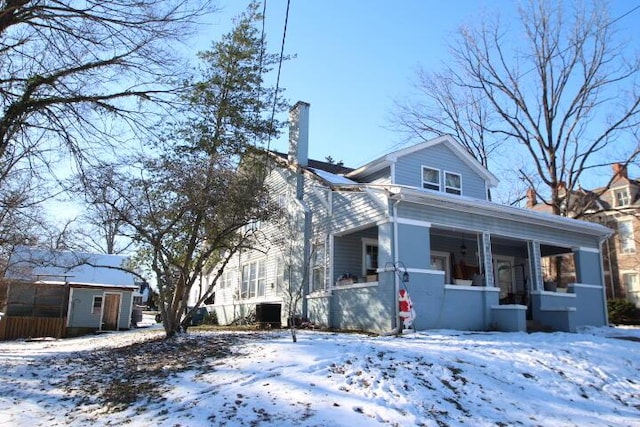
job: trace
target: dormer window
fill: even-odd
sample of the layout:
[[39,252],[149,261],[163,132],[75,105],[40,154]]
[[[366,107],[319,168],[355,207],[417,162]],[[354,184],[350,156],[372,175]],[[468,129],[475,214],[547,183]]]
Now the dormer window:
[[614,191],[616,207],[620,207],[629,205],[630,201],[629,193],[627,189],[623,187],[623,189],[616,190]]
[[440,170],[423,166],[422,169],[422,182],[423,188],[438,191],[440,191]]
[[445,172],[445,192],[452,194],[461,195],[461,175],[456,173],[449,172]]

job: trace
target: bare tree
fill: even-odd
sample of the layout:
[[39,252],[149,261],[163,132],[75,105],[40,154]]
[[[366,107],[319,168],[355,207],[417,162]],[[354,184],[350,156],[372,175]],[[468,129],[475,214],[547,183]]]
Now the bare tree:
[[[639,58],[626,58],[624,46],[615,36],[614,24],[605,3],[597,1],[588,3],[575,1],[568,4],[542,0],[533,0],[520,10],[518,26],[508,31],[499,19],[483,22],[480,27],[462,27],[452,50],[455,63],[448,71],[456,86],[465,89],[486,101],[498,119],[488,126],[488,131],[505,138],[504,149],[522,147],[527,155],[527,163],[517,171],[529,187],[535,188],[537,199],[550,206],[555,214],[566,215],[577,206],[569,200],[578,188],[586,172],[611,163],[614,157],[626,164],[634,160],[640,152],[635,141],[626,151],[613,144],[629,130],[638,126],[640,115],[640,94],[638,90]],[[581,216],[584,212],[573,211],[572,216]]]
[[492,120],[492,114],[491,107],[481,94],[475,91],[456,85],[455,76],[449,71],[429,72],[422,68],[417,71],[417,81],[414,86],[416,93],[414,97],[396,101],[396,112],[393,120],[400,130],[405,132],[410,140],[426,140],[447,134],[453,135],[465,148],[472,155],[484,166],[489,169],[491,156],[501,142],[500,137],[490,133],[487,129]]
[[55,164],[62,152],[70,155],[80,166],[121,143],[133,133],[139,133],[151,128],[150,113],[159,113],[161,105],[174,100],[175,81],[183,69],[176,44],[190,34],[198,17],[213,10],[208,0],[138,0],[132,1],[8,0],[0,2],[0,188],[13,178],[12,170],[23,167],[31,170],[33,180],[44,173],[49,177],[55,172]]

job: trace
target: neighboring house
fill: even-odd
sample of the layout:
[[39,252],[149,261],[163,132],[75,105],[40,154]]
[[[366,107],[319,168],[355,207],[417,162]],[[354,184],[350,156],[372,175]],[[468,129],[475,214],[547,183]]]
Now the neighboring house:
[[[585,211],[583,219],[605,225],[615,231],[604,243],[602,250],[606,289],[608,298],[622,298],[634,302],[640,309],[640,246],[637,239],[640,234],[640,181],[636,179],[629,179],[626,167],[616,162],[612,166],[612,174],[609,186],[590,190],[579,189],[571,194],[572,203],[579,206],[569,211],[580,210]],[[550,211],[550,207],[542,203],[538,203],[532,191],[527,194],[527,207],[539,211]],[[565,269],[570,273],[570,266]]]
[[60,337],[74,336],[92,331],[130,329],[134,297],[140,295],[133,275],[120,270],[126,258],[121,256],[90,254],[43,250],[27,247],[18,247],[11,256],[7,270],[0,286],[0,291],[4,296],[4,306],[0,310],[5,313],[0,322],[0,339],[49,336]]
[[[398,294],[403,288],[409,292],[416,315],[414,325],[417,330],[440,329],[526,331],[528,319],[537,325],[570,332],[583,325],[606,326],[607,318],[600,247],[611,231],[602,225],[496,204],[487,200],[488,189],[496,185],[498,180],[450,136],[444,136],[390,153],[354,170],[308,159],[308,128],[309,104],[298,102],[290,111],[290,153],[269,153],[270,171],[266,179],[274,200],[283,208],[278,222],[256,224],[263,239],[260,249],[242,251],[231,260],[214,289],[213,307],[221,324],[230,323],[268,306],[269,310],[280,305],[282,322],[286,322],[291,300],[295,303],[295,314],[326,327],[387,333],[398,328]],[[544,257],[561,253],[570,254],[576,264],[577,280],[565,288],[545,291],[541,266]],[[205,287],[211,279],[207,275],[203,280]]]

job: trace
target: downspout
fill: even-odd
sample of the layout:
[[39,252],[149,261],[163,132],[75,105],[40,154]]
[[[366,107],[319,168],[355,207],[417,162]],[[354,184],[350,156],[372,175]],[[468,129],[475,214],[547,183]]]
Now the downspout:
[[[610,281],[611,285],[612,299],[616,299],[615,289],[614,276],[614,272],[612,267],[611,254],[610,244],[610,240],[608,237],[603,241],[606,243],[607,255],[608,264]],[[607,282],[603,282],[604,285]]]
[[[403,200],[399,199],[393,203],[393,252],[394,266],[399,262],[398,246],[398,219],[397,206]],[[396,334],[401,332],[401,325],[399,319],[399,292],[400,288],[399,275],[394,270],[394,320],[395,326],[394,331]]]
[[[602,256],[600,256],[600,264],[602,281],[603,303],[604,317],[605,325],[607,326],[609,325],[608,316],[608,308],[606,292],[606,285],[604,271],[604,266]],[[606,240],[608,244],[608,237],[601,238],[599,242],[600,252],[602,254],[603,244]],[[613,273],[610,271],[610,278],[613,279]],[[612,290],[613,288],[613,280],[612,281]]]

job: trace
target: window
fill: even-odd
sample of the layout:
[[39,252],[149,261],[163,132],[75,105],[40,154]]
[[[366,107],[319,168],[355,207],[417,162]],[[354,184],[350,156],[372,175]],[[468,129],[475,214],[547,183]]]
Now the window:
[[101,296],[95,296],[93,297],[92,314],[99,314],[101,313],[103,297]]
[[219,288],[221,289],[228,288],[232,286],[233,276],[233,272],[231,271],[224,271],[220,277]]
[[461,195],[461,175],[456,173],[449,172],[445,172],[445,192],[452,194]]
[[423,188],[433,190],[440,191],[440,170],[422,166],[422,182]]
[[624,189],[616,190],[614,191],[615,197],[615,205],[616,207],[620,207],[629,205],[630,201],[628,190],[626,188]]
[[376,240],[370,239],[363,239],[363,263],[362,272],[364,276],[376,275],[378,267],[378,244]]
[[312,256],[312,276],[311,291],[325,290],[325,247],[324,243],[318,243],[314,245]]
[[431,270],[444,271],[445,273],[445,283],[449,283],[450,279],[449,268],[450,264],[449,259],[449,254],[444,252],[431,251],[431,255],[430,266]]
[[634,238],[633,225],[632,221],[623,221],[618,223],[619,236],[620,240],[620,248],[623,253],[635,253],[635,243]]
[[242,299],[255,298],[256,296],[260,297],[265,295],[265,284],[266,280],[265,275],[265,265],[264,260],[257,260],[243,265],[242,272],[242,280],[240,292],[240,298]]
[[623,273],[622,276],[623,283],[626,289],[627,300],[632,302],[636,304],[640,303],[640,283],[638,279],[638,274],[634,272],[635,273]]
[[275,289],[278,296],[282,295],[286,285],[288,282],[285,276],[285,263],[283,259],[278,259],[276,266]]
[[287,204],[287,195],[285,192],[278,194],[278,206],[282,209],[286,208]]

